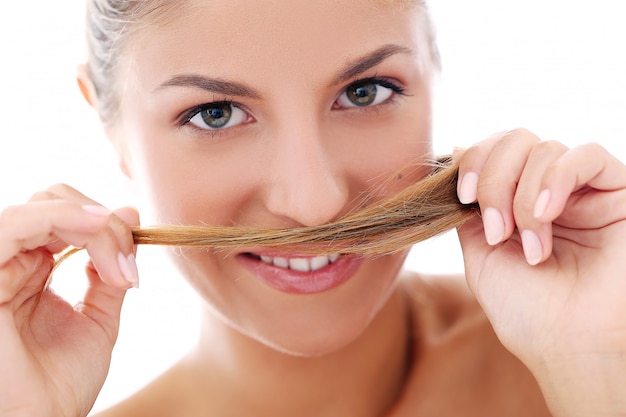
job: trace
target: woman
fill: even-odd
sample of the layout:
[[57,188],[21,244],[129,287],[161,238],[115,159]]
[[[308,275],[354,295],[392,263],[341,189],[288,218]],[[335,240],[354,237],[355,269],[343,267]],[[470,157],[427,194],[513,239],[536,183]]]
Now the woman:
[[[624,304],[621,249],[625,214],[620,206],[626,184],[626,168],[596,144],[570,150],[556,142],[543,142],[526,130],[501,133],[455,156],[460,161],[458,195],[463,203],[479,202],[482,214],[458,230],[466,260],[467,284],[453,277],[436,280],[400,271],[406,252],[371,259],[332,253],[313,258],[298,252],[246,246],[227,254],[208,250],[171,249],[172,261],[204,300],[203,328],[197,347],[162,377],[103,416],[288,415],[414,416],[419,415],[617,415],[624,412]],[[377,190],[377,199],[395,193],[429,173],[426,162],[432,158],[430,135],[431,81],[437,70],[437,56],[424,6],[418,2],[386,0],[223,2],[193,1],[90,4],[91,56],[79,79],[83,94],[99,113],[127,176],[137,183],[153,205],[158,224],[232,224],[280,228],[323,225],[354,209],[360,195]],[[129,207],[110,212],[66,185],[35,194],[29,203],[5,209],[0,220],[0,330],[3,342],[0,370],[0,415],[86,415],[103,383],[119,323],[119,311],[126,288],[139,284],[130,227],[138,225],[138,213]],[[49,291],[38,297],[55,254],[68,245],[85,247],[91,258],[87,273],[90,285],[82,304],[73,309]]]

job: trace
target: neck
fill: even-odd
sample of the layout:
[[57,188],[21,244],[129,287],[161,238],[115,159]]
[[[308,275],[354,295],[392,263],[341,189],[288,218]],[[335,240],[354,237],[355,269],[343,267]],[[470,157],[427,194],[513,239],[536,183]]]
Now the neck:
[[[385,415],[398,400],[404,385],[411,358],[409,311],[403,295],[397,289],[365,331],[352,343],[333,353],[317,357],[297,357],[279,352],[269,348],[225,325],[210,312],[205,313],[205,323],[197,349],[189,356],[190,368],[202,380],[198,394],[206,397],[207,387],[217,382],[220,391],[219,402],[227,401],[232,415],[313,416],[346,416],[371,417]],[[204,407],[214,409],[216,399],[212,397]],[[240,413],[234,413],[233,407],[240,407]]]

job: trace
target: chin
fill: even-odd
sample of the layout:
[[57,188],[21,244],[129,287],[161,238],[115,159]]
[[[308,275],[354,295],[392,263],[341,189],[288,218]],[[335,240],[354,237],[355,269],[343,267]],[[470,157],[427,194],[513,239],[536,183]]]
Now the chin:
[[[338,260],[335,264],[340,271],[350,270],[349,277],[340,279],[322,291],[304,293],[280,290],[271,285],[275,283],[274,276],[264,270],[269,268],[253,256],[245,255],[233,260],[237,272],[223,275],[206,267],[189,270],[191,262],[180,262],[181,271],[204,299],[208,314],[215,319],[214,324],[230,333],[231,342],[241,343],[250,347],[257,345],[294,357],[321,357],[346,349],[363,338],[373,328],[381,312],[388,304],[397,286],[398,272],[406,255],[403,253],[355,262]],[[282,273],[279,277],[282,281],[286,281]],[[356,266],[352,272],[347,266]],[[246,273],[236,273],[240,271],[253,271]],[[295,277],[300,277],[295,273],[289,274]],[[239,269],[241,262],[245,267]],[[216,276],[220,279],[210,279]],[[261,269],[261,273],[254,273]]]

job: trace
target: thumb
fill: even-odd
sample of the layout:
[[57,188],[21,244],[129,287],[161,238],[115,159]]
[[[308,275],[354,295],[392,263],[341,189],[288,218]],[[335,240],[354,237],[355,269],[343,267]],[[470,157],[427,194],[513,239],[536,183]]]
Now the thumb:
[[[86,272],[89,282],[83,302],[76,309],[88,317],[101,327],[106,333],[111,345],[115,343],[118,334],[121,310],[122,305],[126,290],[113,287],[103,282],[97,272],[91,261],[86,265]],[[139,215],[136,209],[129,207],[125,207],[114,211],[114,213],[122,222],[131,227],[139,225]]]
[[132,207],[123,207],[114,211],[114,214],[118,217],[125,223],[129,226],[133,227],[135,226],[139,226],[140,221],[139,220],[139,214],[136,208]]
[[457,230],[463,254],[464,259],[466,280],[471,290],[476,294],[478,277],[480,276],[486,259],[493,249],[486,241],[484,235],[482,219],[478,216],[461,225]]

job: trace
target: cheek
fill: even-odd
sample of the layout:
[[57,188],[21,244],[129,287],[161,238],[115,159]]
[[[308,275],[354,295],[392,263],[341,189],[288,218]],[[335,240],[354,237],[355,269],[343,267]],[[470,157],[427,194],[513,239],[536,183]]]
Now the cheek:
[[145,194],[159,224],[230,224],[237,221],[237,217],[250,197],[251,190],[256,187],[255,179],[250,176],[250,166],[255,163],[243,153],[234,158],[217,151],[212,152],[209,146],[189,146],[189,141],[176,143],[176,136],[164,139],[155,134],[143,136],[151,139],[140,141],[139,155],[142,174],[140,186]]
[[[269,128],[256,135],[235,136],[216,140],[191,138],[189,133],[159,125],[153,120],[141,120],[140,114],[131,119],[138,121],[126,131],[139,187],[145,195],[157,224],[261,224],[281,226],[264,207],[263,198],[274,186],[271,175],[273,148],[279,141],[269,136]],[[408,97],[398,98],[398,102],[370,118],[359,116],[352,119],[344,114],[333,114],[320,125],[320,140],[334,172],[349,184],[350,194],[354,197],[385,184],[385,194],[393,192],[419,179],[426,171],[414,169],[418,162],[431,157],[430,126],[430,100],[425,88]],[[402,181],[388,181],[394,178],[402,178]],[[355,201],[351,197],[345,204]]]
[[342,134],[345,140],[340,141],[340,148],[335,152],[344,156],[341,164],[352,167],[354,177],[360,179],[363,188],[377,191],[381,187],[385,188],[385,195],[395,192],[421,179],[430,168],[423,164],[433,157],[432,152],[430,107],[427,99],[411,100],[410,106],[403,106],[403,111],[391,112],[383,122],[379,120],[366,125],[346,126]]

